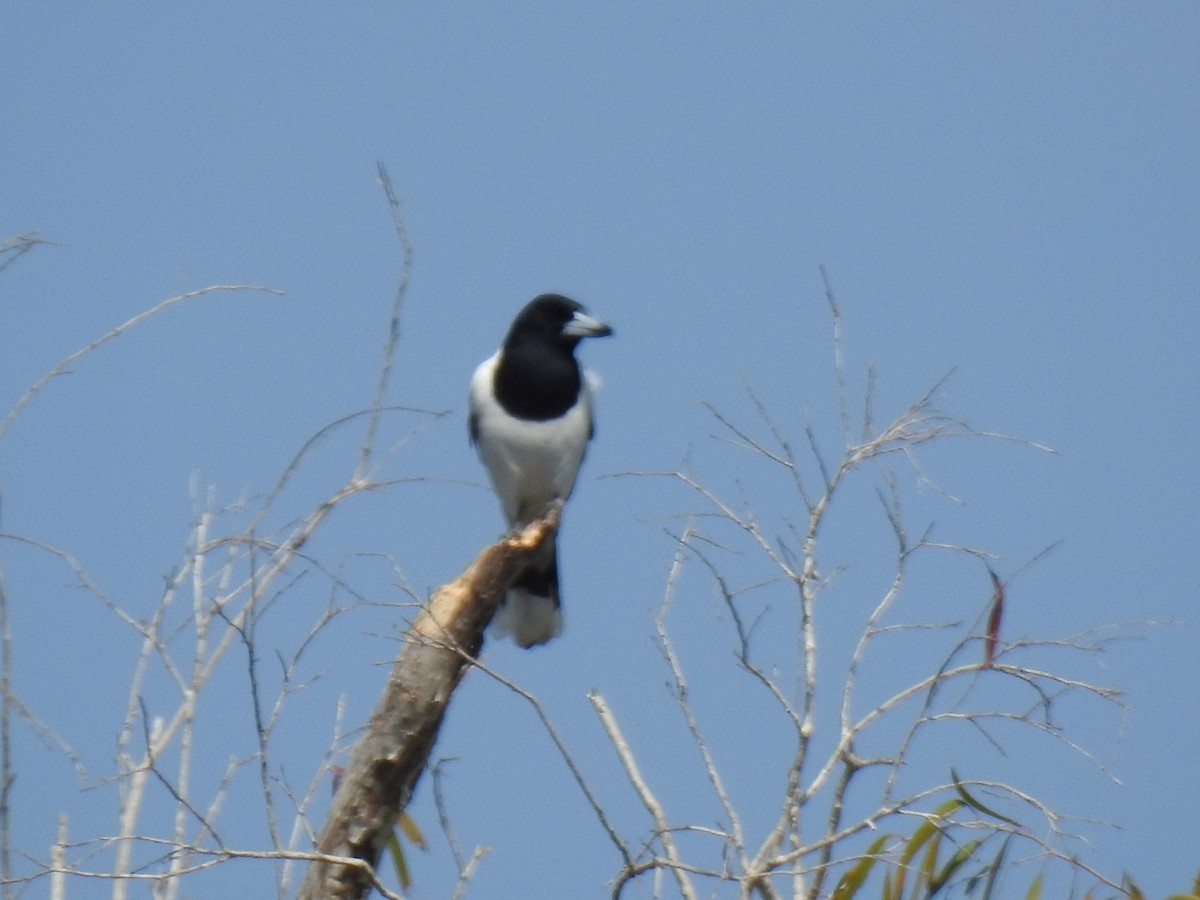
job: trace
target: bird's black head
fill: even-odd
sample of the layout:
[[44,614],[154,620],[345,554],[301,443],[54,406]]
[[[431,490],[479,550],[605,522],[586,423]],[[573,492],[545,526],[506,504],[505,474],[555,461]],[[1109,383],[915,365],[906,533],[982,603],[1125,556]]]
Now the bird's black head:
[[584,307],[577,302],[559,294],[543,294],[536,297],[525,306],[514,320],[505,342],[506,347],[527,340],[546,341],[565,344],[572,349],[583,337],[596,337],[612,335],[612,329],[604,323],[586,314]]
[[574,355],[575,346],[585,337],[610,335],[612,331],[608,325],[586,314],[581,304],[558,294],[542,294],[528,303],[516,317],[504,342],[494,377],[494,390],[498,401],[509,413],[528,420],[543,421],[561,416],[577,403],[583,386],[583,377]]

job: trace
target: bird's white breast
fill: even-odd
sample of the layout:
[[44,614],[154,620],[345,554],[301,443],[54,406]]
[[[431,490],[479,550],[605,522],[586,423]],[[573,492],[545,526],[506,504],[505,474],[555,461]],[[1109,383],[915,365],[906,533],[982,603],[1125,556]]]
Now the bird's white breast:
[[492,387],[497,358],[497,353],[480,365],[472,378],[470,402],[476,425],[478,450],[499,495],[510,525],[523,524],[535,517],[554,499],[566,499],[573,489],[591,431],[591,394],[586,380],[578,402],[559,418],[543,421],[526,421],[515,418],[506,412],[495,399]]

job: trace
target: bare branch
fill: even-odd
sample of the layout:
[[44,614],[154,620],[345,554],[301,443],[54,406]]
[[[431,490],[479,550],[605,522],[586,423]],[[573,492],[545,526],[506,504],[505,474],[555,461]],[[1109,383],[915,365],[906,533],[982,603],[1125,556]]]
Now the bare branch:
[[747,869],[749,865],[740,817],[730,799],[711,752],[699,726],[688,698],[688,689],[683,670],[667,630],[667,617],[679,575],[684,563],[687,542],[691,532],[690,528],[685,530],[674,559],[655,624],[660,649],[671,672],[675,690],[676,701],[684,717],[689,732],[701,756],[710,783],[729,822],[730,834],[727,839],[731,841],[743,869]]
[[42,244],[54,244],[54,242],[41,238],[35,231],[7,239],[0,243],[0,273],[35,246]]
[[140,312],[82,348],[65,357],[26,391],[0,423],[0,440],[30,401],[52,380],[71,371],[71,366],[80,359],[107,343],[119,337],[142,322],[181,302],[219,292],[258,292],[282,297],[283,292],[277,289],[253,285],[230,284],[210,286],[171,297],[144,311]]
[[696,896],[667,822],[665,812],[643,777],[635,759],[611,711],[601,695],[595,691],[589,691],[588,697],[596,711],[636,793],[654,821],[656,833],[666,853],[666,863],[675,877],[681,895],[688,900],[696,900]]
[[390,384],[401,333],[401,313],[411,278],[414,256],[414,248],[408,236],[401,203],[383,163],[379,162],[377,166],[380,185],[385,193],[402,256],[399,280],[394,294],[383,358],[366,436],[361,448],[356,480],[367,477],[370,460]]

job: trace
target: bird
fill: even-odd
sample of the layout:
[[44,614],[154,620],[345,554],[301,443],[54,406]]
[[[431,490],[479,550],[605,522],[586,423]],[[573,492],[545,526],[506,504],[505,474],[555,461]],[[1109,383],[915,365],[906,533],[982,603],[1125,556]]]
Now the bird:
[[[573,490],[588,444],[595,432],[592,376],[582,371],[574,353],[582,338],[612,335],[611,327],[586,313],[585,306],[560,294],[549,293],[537,296],[518,312],[499,350],[476,368],[470,383],[468,428],[470,439],[486,469],[510,529],[519,529],[542,516],[551,502],[567,499]],[[526,565],[506,593],[491,623],[493,633],[510,636],[518,646],[528,648],[548,642],[562,631],[556,540],[552,536]]]

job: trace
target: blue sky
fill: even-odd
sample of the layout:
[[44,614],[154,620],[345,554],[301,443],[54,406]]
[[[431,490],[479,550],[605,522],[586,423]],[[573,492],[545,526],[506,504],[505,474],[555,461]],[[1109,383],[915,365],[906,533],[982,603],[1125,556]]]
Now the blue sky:
[[[0,412],[63,356],[164,297],[213,284],[259,284],[286,294],[206,296],[171,310],[85,360],[36,399],[0,444],[1,530],[63,547],[118,601],[145,616],[182,554],[193,515],[192,480],[226,503],[263,494],[309,435],[371,399],[399,257],[374,166],[384,161],[402,198],[416,255],[392,400],[447,416],[396,416],[389,441],[424,423],[381,474],[432,478],[354,501],[316,545],[381,600],[396,599],[389,567],[350,554],[386,552],[419,591],[448,580],[502,525],[463,426],[466,384],[526,299],[547,289],[571,293],[617,330],[582,353],[603,378],[598,435],[562,535],[567,634],[533,654],[494,646],[490,662],[541,697],[632,830],[641,822],[584,695],[598,688],[641,743],[648,773],[686,819],[695,775],[672,725],[651,623],[674,548],[663,530],[697,502],[672,484],[598,476],[692,465],[723,490],[744,482],[769,517],[790,515],[765,471],[719,442],[705,400],[744,424],[756,422],[747,384],[796,436],[807,419],[836,447],[830,333],[819,268],[825,266],[845,313],[846,367],[857,403],[868,366],[877,366],[879,418],[895,413],[955,366],[942,406],[981,427],[1027,437],[1059,452],[967,441],[930,449],[922,468],[964,504],[951,503],[903,469],[915,521],[936,521],[939,536],[991,550],[1006,576],[1055,540],[1063,543],[1012,584],[1007,636],[1057,636],[1104,623],[1154,619],[1188,624],[1135,629],[1087,673],[1127,691],[1128,719],[1086,706],[1065,711],[1069,725],[1123,784],[1120,788],[1074,758],[1018,743],[1007,762],[965,743],[957,769],[1012,766],[1064,810],[1121,825],[1087,830],[1102,870],[1131,872],[1151,897],[1187,887],[1197,868],[1200,722],[1194,642],[1200,298],[1200,5],[1180,3],[742,5],[525,3],[514,5],[13,6],[0,33],[0,238],[35,231],[48,241],[0,274]],[[454,758],[445,786],[463,843],[491,845],[472,896],[509,897],[534,882],[545,896],[599,895],[616,861],[529,709],[485,677],[469,678],[436,752]],[[13,610],[15,687],[23,701],[82,754],[94,779],[108,774],[136,644],[55,559],[7,540],[0,551]],[[288,724],[287,758],[296,773],[322,752],[340,695],[351,727],[367,715],[383,681],[397,610],[369,611],[322,644],[312,673],[323,672]],[[777,787],[736,734],[759,733],[726,718],[738,683],[720,607],[698,575],[673,613],[747,807]],[[112,796],[80,792],[64,758],[23,730],[17,738],[16,845],[43,852],[62,809],[79,837],[112,828]],[[833,559],[856,559],[839,596],[854,623],[887,548],[869,493],[849,500]],[[280,525],[348,474],[357,435],[344,432],[322,445],[277,511]],[[213,703],[213,756],[246,753],[244,707],[236,670]],[[933,580],[913,614],[973,619],[987,595]],[[284,647],[329,596],[314,588],[272,619],[269,639]],[[418,896],[444,896],[452,879],[444,845],[418,861]],[[426,783],[414,811],[432,835],[436,823]]]

